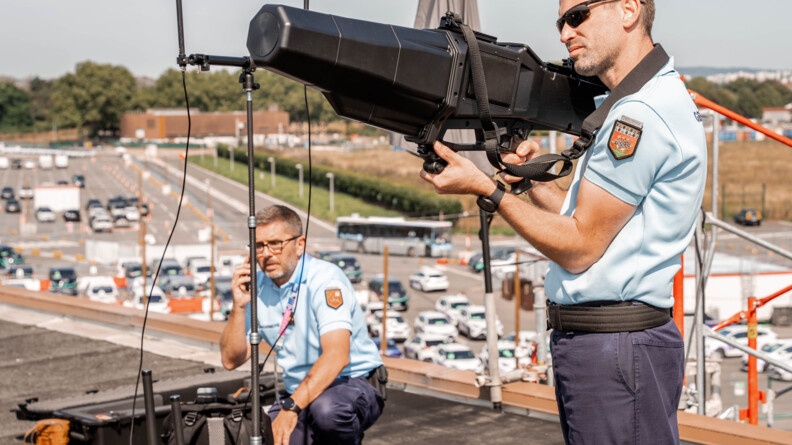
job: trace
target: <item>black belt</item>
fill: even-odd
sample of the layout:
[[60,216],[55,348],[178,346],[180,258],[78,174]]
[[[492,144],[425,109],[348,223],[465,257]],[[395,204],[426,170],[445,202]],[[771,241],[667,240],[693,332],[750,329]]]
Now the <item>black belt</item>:
[[626,332],[640,331],[660,326],[668,322],[671,318],[671,310],[652,306],[643,303],[627,301],[629,302],[598,302],[579,305],[559,305],[549,302],[547,304],[547,317],[548,327],[560,331],[574,331],[603,333]]

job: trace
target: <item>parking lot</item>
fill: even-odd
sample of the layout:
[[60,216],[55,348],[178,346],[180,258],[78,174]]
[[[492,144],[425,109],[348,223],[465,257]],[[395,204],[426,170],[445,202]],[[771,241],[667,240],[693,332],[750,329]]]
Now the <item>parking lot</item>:
[[[80,193],[80,210],[84,211],[88,199],[98,199],[104,202],[117,195],[134,196],[141,190],[143,201],[149,204],[151,212],[146,222],[146,242],[149,259],[168,239],[177,217],[183,160],[173,154],[149,159],[136,152],[137,157],[109,150],[95,156],[71,158],[68,168],[41,169],[34,163],[31,168],[25,168],[26,156],[9,156],[22,158],[19,169],[0,169],[0,186],[12,188],[17,193],[26,185],[33,187],[65,181],[70,183],[75,173],[85,176],[85,186]],[[0,243],[11,245],[23,254],[26,264],[32,266],[34,277],[43,278],[51,266],[72,265],[80,277],[93,273],[100,275],[114,275],[118,269],[114,261],[100,261],[88,254],[87,246],[105,243],[134,249],[140,246],[141,232],[137,224],[94,234],[84,216],[81,222],[65,222],[60,212],[52,222],[37,222],[34,215],[33,199],[22,199],[20,213],[0,212]],[[216,226],[218,252],[234,252],[244,255],[248,232],[245,226],[247,214],[247,188],[198,169],[191,165],[188,170],[184,202],[172,235],[170,250],[179,246],[209,244],[206,235],[210,213]],[[484,305],[483,275],[456,261],[464,254],[480,251],[480,242],[473,236],[458,235],[453,237],[454,250],[449,261],[440,263],[430,258],[391,256],[387,259],[388,275],[401,281],[409,296],[408,309],[400,314],[411,326],[419,312],[434,309],[437,299],[449,294],[464,293],[473,304]],[[517,309],[514,301],[502,298],[500,279],[493,280],[496,311],[506,333],[514,331],[518,316],[521,330],[536,330],[533,311]],[[749,245],[736,237],[727,234],[719,237],[718,250],[738,257],[769,262],[789,269],[790,261]],[[739,360],[727,358],[724,362],[723,382],[724,402],[745,404],[744,389],[745,373],[739,370]],[[409,288],[409,277],[424,266],[436,267],[448,277],[449,287],[446,291],[425,291]],[[761,226],[742,228],[787,249],[792,248],[792,236],[789,222],[764,221]],[[308,241],[309,251],[338,249],[332,223],[312,219]],[[362,280],[354,287],[363,292],[372,278],[386,270],[386,259],[379,255],[354,253],[362,268]],[[518,237],[493,237],[492,244],[498,246],[526,245]],[[485,342],[460,336],[458,340],[479,354]],[[792,418],[792,403],[781,398],[776,413]],[[258,194],[256,201],[257,208],[271,204],[273,200]],[[792,338],[792,331],[780,329],[778,336]],[[768,380],[763,376],[759,379],[767,387]],[[769,383],[778,387],[784,386],[779,382]],[[208,211],[211,199],[213,212]]]

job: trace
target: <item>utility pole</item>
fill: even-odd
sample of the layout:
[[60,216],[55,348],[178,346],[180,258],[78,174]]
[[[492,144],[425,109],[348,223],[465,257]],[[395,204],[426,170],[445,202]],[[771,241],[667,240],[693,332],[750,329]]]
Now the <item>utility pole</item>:
[[147,285],[146,245],[146,221],[142,213],[142,203],[143,195],[142,191],[143,185],[143,171],[141,167],[139,170],[139,177],[137,195],[138,200],[137,204],[139,217],[139,242],[141,251],[142,297],[142,303],[147,306],[148,295],[146,291]]
[[209,320],[213,322],[214,305],[216,300],[215,287],[215,231],[213,221],[213,212],[210,179],[206,179],[207,195],[207,214],[209,218],[210,232],[210,280],[210,290],[209,295],[210,299],[209,306]]
[[[516,347],[515,350],[520,347],[520,326],[521,293],[521,280],[519,272],[519,250],[515,250],[515,262],[514,283],[513,281],[514,289],[515,313],[515,343]],[[515,355],[515,359],[516,369],[519,369],[519,358]]]
[[383,282],[382,293],[383,307],[381,321],[382,319],[381,342],[380,346],[382,355],[386,355],[387,347],[387,321],[389,297],[389,281],[388,268],[389,246],[385,244],[383,251],[384,260],[383,269]]

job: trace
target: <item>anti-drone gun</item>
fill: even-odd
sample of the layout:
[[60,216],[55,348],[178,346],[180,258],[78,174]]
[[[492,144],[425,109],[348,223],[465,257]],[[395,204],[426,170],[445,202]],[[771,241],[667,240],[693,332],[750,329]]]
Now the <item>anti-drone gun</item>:
[[[425,161],[424,168],[431,172],[440,172],[445,164],[430,148],[449,129],[475,130],[479,144],[452,149],[485,150],[484,134],[495,137],[498,151],[508,151],[514,135],[525,137],[532,130],[557,130],[578,136],[583,121],[595,108],[593,97],[604,92],[605,88],[596,81],[576,75],[569,64],[560,65],[542,62],[527,45],[497,42],[496,38],[480,33],[465,32],[459,19],[450,13],[443,18],[438,29],[414,29],[347,18],[279,5],[265,5],[250,22],[247,44],[253,64],[320,90],[337,114],[384,129],[403,134],[406,140],[416,143]],[[489,127],[482,110],[487,108],[493,125]],[[483,81],[476,84],[476,75]]]

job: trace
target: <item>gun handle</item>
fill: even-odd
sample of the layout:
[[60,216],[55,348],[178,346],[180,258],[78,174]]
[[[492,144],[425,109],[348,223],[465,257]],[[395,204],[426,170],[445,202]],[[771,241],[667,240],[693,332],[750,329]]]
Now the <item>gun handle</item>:
[[428,173],[438,174],[442,172],[447,164],[447,162],[436,154],[430,145],[420,144],[418,148],[417,152],[420,157],[424,159],[423,169]]
[[510,188],[510,193],[516,195],[520,195],[528,190],[532,187],[532,183],[530,179],[525,178],[512,184]]

